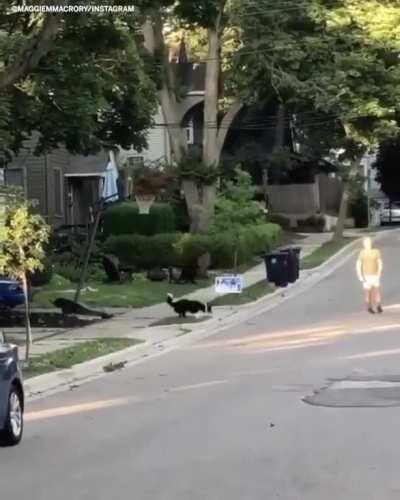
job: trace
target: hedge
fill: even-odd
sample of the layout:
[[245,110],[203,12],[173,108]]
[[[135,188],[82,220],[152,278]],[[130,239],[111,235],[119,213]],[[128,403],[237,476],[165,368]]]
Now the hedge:
[[138,205],[134,202],[126,202],[114,206],[107,209],[104,215],[103,222],[103,234],[105,238],[112,235],[121,235],[134,234],[150,236],[162,233],[173,233],[176,229],[175,211],[172,206],[166,203],[157,203],[152,206],[149,214],[139,214]]
[[117,235],[109,237],[104,245],[104,253],[117,256],[123,264],[132,266],[138,270],[148,269],[158,266],[166,267],[174,264],[176,253],[174,246],[181,238],[181,234],[177,233],[170,233],[166,234],[160,234],[152,236],[136,235]]
[[228,231],[216,234],[189,234],[179,233],[161,234],[152,236],[134,235],[122,235],[109,237],[104,246],[104,252],[115,255],[119,258],[122,263],[133,266],[139,270],[147,269],[158,266],[167,267],[171,265],[189,265],[197,261],[197,258],[207,252],[211,254],[212,267],[226,269],[233,267],[235,249],[238,247],[238,264],[250,263],[255,254],[256,255],[269,250],[278,244],[282,233],[281,228],[275,224],[261,224],[253,226],[245,226],[241,229],[238,240],[235,235]]

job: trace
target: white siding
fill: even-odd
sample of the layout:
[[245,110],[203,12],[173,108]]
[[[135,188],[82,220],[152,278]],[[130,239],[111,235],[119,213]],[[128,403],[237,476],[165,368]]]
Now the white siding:
[[136,156],[143,157],[145,162],[170,161],[170,152],[168,134],[166,128],[163,124],[165,123],[161,109],[160,108],[154,119],[156,126],[149,130],[147,138],[148,144],[148,148],[140,152],[136,151],[133,149],[126,151],[121,151],[120,156],[120,160],[124,161],[125,158],[129,156]]

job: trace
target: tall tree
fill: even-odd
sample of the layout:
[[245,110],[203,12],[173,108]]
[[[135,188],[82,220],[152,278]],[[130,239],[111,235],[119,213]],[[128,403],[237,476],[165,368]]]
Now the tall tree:
[[[382,137],[390,136],[397,130],[396,111],[399,100],[400,68],[398,64],[399,47],[396,43],[395,25],[385,23],[394,11],[399,15],[400,5],[395,6],[383,0],[339,0],[327,3],[321,0],[289,1],[279,8],[272,0],[265,0],[261,3],[247,0],[245,13],[241,0],[237,4],[238,18],[241,24],[244,49],[238,60],[239,84],[248,98],[262,99],[268,89],[273,88],[281,101],[295,111],[307,107],[327,116],[327,120],[337,124],[340,129],[330,146],[328,137],[325,142],[328,148],[340,147],[344,166],[344,190],[335,237],[341,237],[347,210],[350,186],[360,170],[360,161],[366,151],[377,144]],[[320,127],[319,123],[313,118],[309,118],[307,127]]]
[[[135,42],[138,31],[137,18],[131,15],[91,14],[41,14],[23,13],[13,14],[5,7],[0,17],[0,152],[6,156],[18,152],[24,139],[34,130],[39,132],[38,152],[64,144],[70,152],[87,154],[108,146],[117,145],[127,148],[133,146],[138,150],[146,145],[146,131],[151,125],[156,106],[156,90]],[[64,3],[56,1],[57,6]]]
[[2,192],[5,199],[4,209],[5,211],[5,223],[2,228],[0,235],[0,244],[1,248],[0,257],[0,272],[16,279],[22,284],[25,300],[26,339],[25,346],[26,350],[25,357],[27,362],[29,360],[32,341],[30,318],[29,293],[27,274],[43,268],[43,262],[45,255],[44,247],[48,240],[49,232],[49,228],[41,216],[32,213],[27,202],[17,196],[18,194],[11,192]]
[[[221,56],[223,35],[227,27],[227,10],[228,4],[226,0],[201,0],[194,4],[189,0],[180,0],[170,8],[149,12],[144,23],[143,30],[146,49],[162,63],[162,74],[159,98],[170,139],[174,160],[180,167],[183,180],[182,184],[193,232],[204,231],[209,228],[214,213],[219,163],[222,149],[229,125],[240,108],[240,103],[232,105],[221,120],[221,68],[222,60]],[[178,18],[187,29],[201,29],[206,34],[207,47],[204,110],[204,135],[201,162],[188,160],[188,149],[178,110],[179,100],[177,92],[174,72],[168,60],[168,50],[163,29],[171,18]]]

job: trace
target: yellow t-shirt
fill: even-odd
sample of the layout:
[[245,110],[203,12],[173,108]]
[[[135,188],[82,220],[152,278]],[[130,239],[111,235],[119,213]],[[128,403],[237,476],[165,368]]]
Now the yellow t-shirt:
[[369,250],[361,250],[359,257],[361,264],[362,274],[365,276],[378,275],[379,271],[379,261],[381,257],[380,251],[376,249]]

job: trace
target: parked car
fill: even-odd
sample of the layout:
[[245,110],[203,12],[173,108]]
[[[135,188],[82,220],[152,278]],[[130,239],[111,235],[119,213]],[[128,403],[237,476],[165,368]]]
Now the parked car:
[[18,356],[18,347],[4,343],[0,341],[0,445],[5,446],[10,446],[17,445],[21,440],[23,431],[24,393],[22,377]]
[[390,203],[389,201],[384,203],[380,213],[380,217],[381,225],[392,223],[400,223],[400,201],[395,201]]
[[24,293],[22,287],[19,282],[9,279],[0,279],[0,307],[13,308],[20,305],[24,304]]

